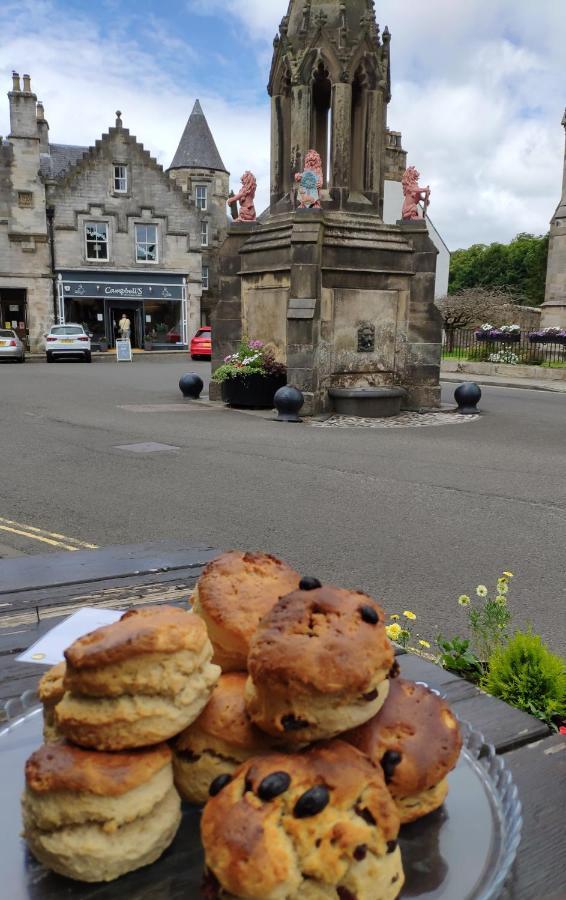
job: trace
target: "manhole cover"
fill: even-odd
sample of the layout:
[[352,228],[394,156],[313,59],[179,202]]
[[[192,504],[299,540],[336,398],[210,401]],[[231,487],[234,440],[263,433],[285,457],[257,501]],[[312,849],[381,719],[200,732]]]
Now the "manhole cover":
[[179,447],[155,442],[146,442],[142,443],[137,443],[126,445],[119,445],[114,448],[116,449],[137,453],[153,453],[155,452],[179,450]]

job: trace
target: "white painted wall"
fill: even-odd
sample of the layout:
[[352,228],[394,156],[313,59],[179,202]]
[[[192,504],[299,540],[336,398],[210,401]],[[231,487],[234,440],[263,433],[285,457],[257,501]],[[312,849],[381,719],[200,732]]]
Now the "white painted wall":
[[[450,260],[450,253],[431,219],[427,216],[427,223],[431,239],[439,251],[437,261],[435,288],[435,298],[447,295]],[[388,224],[394,224],[400,219],[403,201],[402,183],[394,181],[385,181],[384,198],[384,222]]]

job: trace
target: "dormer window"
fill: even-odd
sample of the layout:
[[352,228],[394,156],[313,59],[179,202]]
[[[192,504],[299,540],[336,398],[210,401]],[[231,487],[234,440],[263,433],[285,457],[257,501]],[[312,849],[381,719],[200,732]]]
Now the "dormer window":
[[127,193],[128,189],[128,177],[127,166],[123,165],[114,165],[113,168],[114,175],[113,180],[113,189],[115,193]]

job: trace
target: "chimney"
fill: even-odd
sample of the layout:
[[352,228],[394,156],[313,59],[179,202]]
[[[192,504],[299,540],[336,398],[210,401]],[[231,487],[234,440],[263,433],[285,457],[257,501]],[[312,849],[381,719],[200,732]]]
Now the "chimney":
[[40,153],[49,153],[49,126],[44,114],[44,107],[42,102],[38,101],[36,109],[37,127],[40,140]]
[[30,75],[23,75],[23,91],[21,90],[19,74],[14,71],[12,75],[13,83],[13,90],[8,94],[10,111],[10,138],[39,139],[36,112],[37,97],[31,91]]

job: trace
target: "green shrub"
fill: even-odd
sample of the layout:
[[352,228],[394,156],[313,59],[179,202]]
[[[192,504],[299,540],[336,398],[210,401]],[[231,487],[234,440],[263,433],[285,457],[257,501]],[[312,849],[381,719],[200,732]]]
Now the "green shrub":
[[518,708],[522,709],[553,726],[553,717],[566,714],[566,660],[552,653],[538,635],[528,632],[516,632],[506,645],[496,648],[489,659],[487,672],[480,685],[489,693]]

